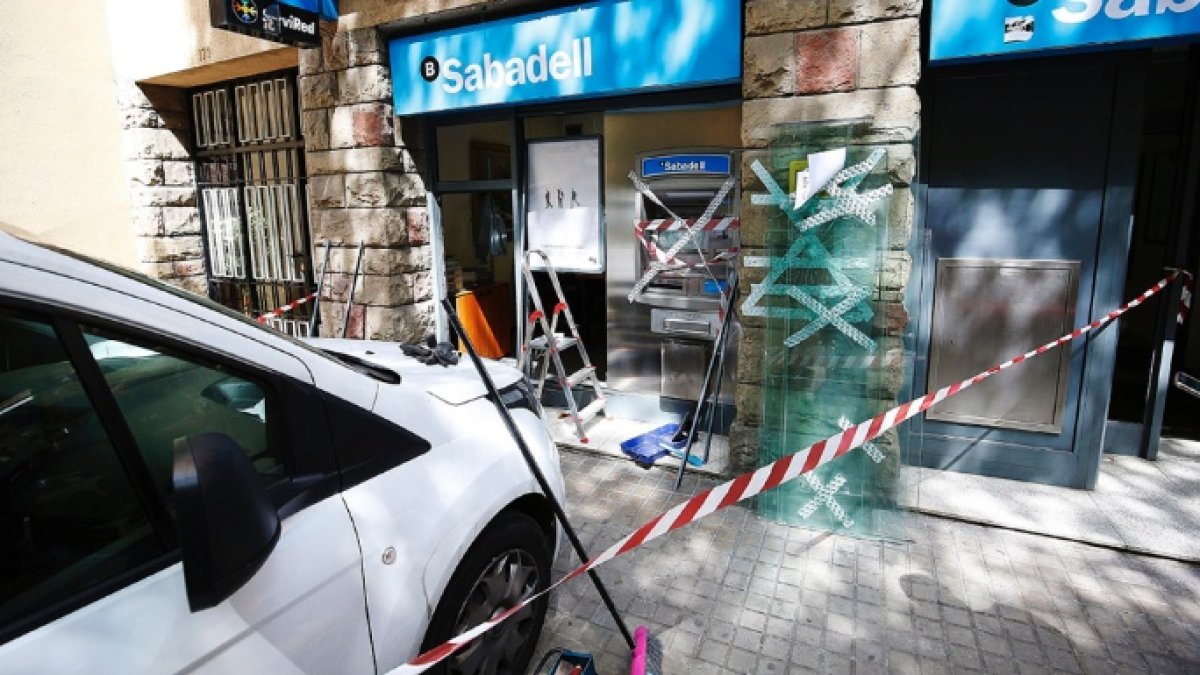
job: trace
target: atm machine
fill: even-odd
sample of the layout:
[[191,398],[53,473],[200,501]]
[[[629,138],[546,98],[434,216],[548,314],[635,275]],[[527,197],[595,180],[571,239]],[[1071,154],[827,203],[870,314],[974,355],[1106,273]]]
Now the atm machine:
[[[727,287],[737,259],[730,255],[739,249],[739,217],[740,193],[736,158],[729,149],[680,149],[639,154],[635,171],[663,205],[639,193],[634,196],[635,222],[624,226],[634,239],[614,246],[610,237],[610,264],[614,255],[631,255],[632,266],[610,265],[609,292],[610,324],[608,385],[615,390],[658,395],[667,410],[670,401],[695,402],[699,397],[720,324],[719,311],[721,290]],[[630,303],[626,297],[656,258],[661,260],[686,232],[685,227],[699,218],[730,176],[736,181],[703,231],[698,233],[674,258],[684,265],[658,274]],[[732,321],[720,403],[733,404],[738,328],[736,318]],[[614,279],[613,272],[625,269],[629,278]],[[688,222],[674,222],[667,209]]]

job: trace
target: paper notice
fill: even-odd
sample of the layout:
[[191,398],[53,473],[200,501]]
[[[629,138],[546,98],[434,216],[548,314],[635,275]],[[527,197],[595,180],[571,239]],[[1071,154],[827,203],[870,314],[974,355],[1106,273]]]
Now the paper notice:
[[795,194],[795,201],[794,208],[800,208],[815,194],[824,188],[833,177],[846,166],[846,147],[808,155],[808,177],[807,186],[802,190],[799,180]]

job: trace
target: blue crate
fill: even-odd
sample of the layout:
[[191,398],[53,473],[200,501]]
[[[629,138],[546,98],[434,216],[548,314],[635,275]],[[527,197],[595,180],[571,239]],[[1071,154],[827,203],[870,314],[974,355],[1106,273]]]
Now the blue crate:
[[[646,465],[650,465],[667,454],[671,454],[682,458],[687,439],[677,442],[673,442],[673,438],[678,432],[680,428],[680,423],[669,423],[622,442],[620,446],[621,450],[637,462]],[[703,460],[694,454],[689,457],[689,463],[695,466],[703,465]]]

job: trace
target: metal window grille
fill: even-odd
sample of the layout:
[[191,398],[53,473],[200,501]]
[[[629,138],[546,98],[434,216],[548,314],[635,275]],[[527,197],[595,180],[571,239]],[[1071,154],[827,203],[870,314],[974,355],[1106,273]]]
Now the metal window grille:
[[[303,163],[303,140],[300,134],[294,72],[208,86],[191,94],[201,213],[204,228],[210,297],[222,304],[256,317],[308,294],[313,290],[313,269],[307,217],[308,201]],[[312,305],[307,303],[280,318],[269,319],[268,324],[295,335],[305,335]]]

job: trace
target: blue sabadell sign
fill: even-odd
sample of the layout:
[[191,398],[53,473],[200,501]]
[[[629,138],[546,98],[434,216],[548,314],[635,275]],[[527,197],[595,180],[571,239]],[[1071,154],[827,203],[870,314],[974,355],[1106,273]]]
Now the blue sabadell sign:
[[433,33],[395,39],[389,42],[395,114],[402,115],[542,101],[551,99],[608,95],[677,87],[737,83],[741,69],[741,0],[600,0],[576,6]]
[[932,7],[930,49],[930,61],[957,61],[1009,55],[1035,54],[1055,50],[1094,49],[1107,45],[1115,46],[1135,42],[1167,40],[1200,34],[1200,0],[934,0]]
[[729,154],[673,154],[642,158],[641,171],[642,176],[648,178],[672,175],[703,175],[726,176],[730,174],[731,162]]

